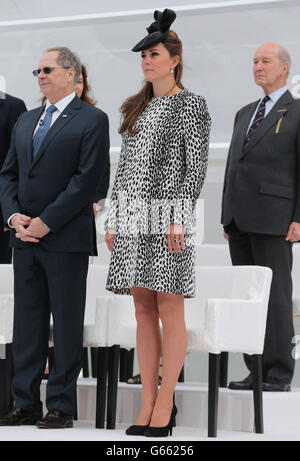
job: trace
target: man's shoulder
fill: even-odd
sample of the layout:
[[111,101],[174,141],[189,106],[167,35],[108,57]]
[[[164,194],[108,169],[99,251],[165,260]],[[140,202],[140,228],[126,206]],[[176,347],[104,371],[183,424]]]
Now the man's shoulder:
[[38,113],[42,112],[42,111],[44,108],[44,106],[38,106],[38,107],[31,109],[27,111],[22,114],[22,117],[29,118],[33,115],[37,115]]
[[300,98],[297,98],[293,97],[292,100],[292,104],[298,109],[296,110],[300,110]]
[[0,97],[2,103],[6,103],[7,105],[16,106],[24,105],[25,107],[25,104],[23,100],[17,97],[11,95],[7,93],[2,93],[1,92]]
[[81,101],[81,109],[85,114],[90,116],[92,117],[96,117],[99,119],[107,118],[107,114],[104,111],[97,107],[87,103],[83,101]]
[[238,113],[246,112],[250,110],[252,110],[253,107],[256,107],[259,101],[259,99],[256,100],[251,102],[247,104],[238,110]]

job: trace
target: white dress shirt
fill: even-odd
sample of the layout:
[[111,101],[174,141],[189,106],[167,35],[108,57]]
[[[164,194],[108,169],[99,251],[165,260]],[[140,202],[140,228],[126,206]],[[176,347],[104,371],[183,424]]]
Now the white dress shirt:
[[52,113],[52,117],[50,126],[50,128],[53,124],[65,109],[75,96],[75,91],[72,92],[72,93],[60,100],[54,104],[52,104],[48,99],[46,102],[45,108],[38,122],[34,131],[33,136],[33,138],[40,125],[43,120],[47,110],[51,105],[55,105],[57,109],[57,110]]
[[[52,117],[50,125],[50,128],[68,105],[73,99],[76,95],[74,90],[73,92],[62,99],[58,101],[53,105],[55,105],[57,110],[52,113]],[[34,131],[33,136],[34,137],[40,125],[41,125],[47,110],[52,104],[48,99],[47,99],[44,111],[43,111],[37,124]],[[10,223],[12,218],[19,213],[14,213],[9,217],[8,222],[9,227],[13,228]],[[45,222],[47,230],[49,229]]]
[[[285,87],[280,88],[269,94],[270,99],[265,103],[265,116],[263,117],[266,117],[276,103],[283,94],[288,90],[287,86],[283,86]],[[253,122],[259,106],[261,102],[266,95],[264,94],[259,101],[257,106],[250,121],[247,131],[247,135]]]

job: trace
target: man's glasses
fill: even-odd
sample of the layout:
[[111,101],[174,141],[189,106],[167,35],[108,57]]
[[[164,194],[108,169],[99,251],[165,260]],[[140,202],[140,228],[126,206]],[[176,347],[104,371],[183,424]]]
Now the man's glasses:
[[34,76],[38,76],[42,70],[44,74],[50,74],[53,70],[61,68],[64,69],[68,69],[71,67],[49,67],[47,66],[41,69],[40,68],[32,71],[32,72]]

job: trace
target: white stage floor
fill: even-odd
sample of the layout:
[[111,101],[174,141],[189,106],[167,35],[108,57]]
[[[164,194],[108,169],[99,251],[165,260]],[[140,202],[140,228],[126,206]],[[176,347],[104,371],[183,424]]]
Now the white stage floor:
[[251,432],[243,432],[219,430],[217,438],[208,438],[205,429],[199,429],[192,427],[178,427],[174,428],[172,437],[160,439],[126,436],[124,431],[128,425],[124,424],[118,424],[116,430],[96,429],[93,421],[75,421],[73,429],[51,430],[43,430],[39,429],[34,426],[23,426],[11,428],[7,427],[0,427],[0,441],[102,441],[111,442],[112,448],[115,442],[135,442],[133,441],[146,442],[165,441],[165,443],[179,441],[261,441],[300,441],[300,429],[293,431],[284,431],[278,432],[266,431],[265,434],[255,434]]
[[[134,422],[138,414],[141,402],[141,386],[119,383],[118,390],[117,413],[117,422],[115,430],[95,429],[96,387],[96,378],[79,378],[77,387],[78,407],[79,420],[74,422],[74,428],[59,430],[41,430],[34,426],[6,427],[0,427],[0,441],[101,441],[110,442],[123,441],[130,443],[134,441],[144,442],[159,440],[167,442],[186,441],[300,441],[300,426],[299,422],[300,408],[300,388],[292,388],[292,392],[263,392],[264,420],[264,434],[257,434],[253,432],[254,413],[253,408],[253,391],[234,391],[224,388],[220,389],[219,403],[218,430],[217,438],[207,438],[207,397],[208,393],[207,384],[178,383],[176,387],[176,404],[178,408],[178,413],[176,419],[177,426],[173,429],[173,437],[159,439],[125,436],[125,429]],[[41,397],[44,401],[46,381],[42,382]],[[48,410],[44,406],[44,414]]]

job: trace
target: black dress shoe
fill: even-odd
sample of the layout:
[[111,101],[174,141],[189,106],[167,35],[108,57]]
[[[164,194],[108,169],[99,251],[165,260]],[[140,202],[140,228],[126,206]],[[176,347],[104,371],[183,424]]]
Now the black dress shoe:
[[160,427],[154,427],[149,425],[144,434],[147,437],[168,437],[168,436],[170,432],[170,436],[172,436],[172,431],[176,424],[175,418],[177,413],[177,408],[175,404],[173,402],[173,406],[169,422],[166,426]]
[[127,434],[125,435],[140,436],[144,436],[145,431],[148,429],[149,425],[149,424],[147,425],[133,425],[128,428],[127,429],[125,433]]
[[0,418],[0,426],[9,426],[30,425],[35,425],[43,416],[41,413],[28,411],[21,408],[13,408],[8,414]]
[[263,391],[282,392],[287,392],[291,391],[291,386],[290,384],[278,383],[264,382],[263,381],[262,386]]
[[50,409],[43,419],[37,422],[36,426],[39,428],[44,429],[58,429],[69,428],[73,427],[73,416],[65,413],[59,410],[54,409]]
[[241,381],[231,381],[228,386],[229,389],[234,390],[252,390],[253,388],[253,379],[251,374],[243,380]]

